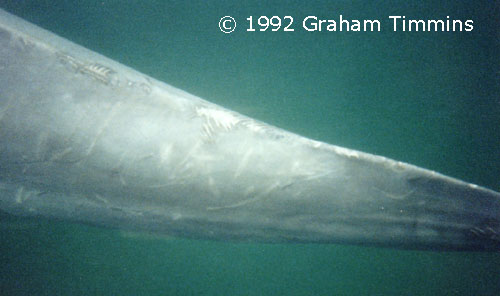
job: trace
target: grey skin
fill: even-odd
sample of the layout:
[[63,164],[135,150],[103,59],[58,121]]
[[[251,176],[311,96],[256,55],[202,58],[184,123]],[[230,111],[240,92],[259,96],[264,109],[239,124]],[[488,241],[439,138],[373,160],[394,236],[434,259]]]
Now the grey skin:
[[39,216],[123,229],[205,239],[264,242],[298,242],[355,244],[427,250],[500,250],[500,193],[394,160],[307,139],[230,111],[179,90],[79,46],[5,12],[0,10],[0,211],[16,215]]

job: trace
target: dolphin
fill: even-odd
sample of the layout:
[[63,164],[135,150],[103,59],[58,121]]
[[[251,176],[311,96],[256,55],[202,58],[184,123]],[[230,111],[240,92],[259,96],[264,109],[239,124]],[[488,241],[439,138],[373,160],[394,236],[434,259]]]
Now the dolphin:
[[305,138],[236,113],[175,88],[73,43],[0,9],[0,211],[12,215],[43,217],[134,231],[164,234],[197,239],[277,243],[335,243],[426,250],[500,251],[500,193],[402,162]]

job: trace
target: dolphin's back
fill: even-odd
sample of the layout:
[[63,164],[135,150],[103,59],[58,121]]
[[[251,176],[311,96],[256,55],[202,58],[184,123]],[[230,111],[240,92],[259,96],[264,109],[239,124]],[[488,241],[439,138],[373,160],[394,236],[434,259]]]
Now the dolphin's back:
[[273,242],[307,242],[360,244],[418,249],[470,250],[500,250],[500,193],[397,161],[304,138],[230,111],[179,90],[79,46],[0,10],[0,210],[11,214],[42,216],[133,230],[141,230],[195,238]]

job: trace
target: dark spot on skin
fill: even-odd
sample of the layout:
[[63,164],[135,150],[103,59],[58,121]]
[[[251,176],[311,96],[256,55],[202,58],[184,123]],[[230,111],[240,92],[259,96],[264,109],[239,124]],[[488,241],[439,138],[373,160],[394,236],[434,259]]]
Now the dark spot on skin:
[[6,30],[0,29],[0,39],[2,43],[5,42],[9,42],[12,37],[11,33]]

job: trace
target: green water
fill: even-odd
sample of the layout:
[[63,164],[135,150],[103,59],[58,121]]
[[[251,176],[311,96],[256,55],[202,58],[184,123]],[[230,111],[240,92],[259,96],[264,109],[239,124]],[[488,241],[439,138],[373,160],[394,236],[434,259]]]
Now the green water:
[[[238,112],[311,138],[404,161],[500,191],[500,10],[498,1],[420,1],[414,4],[398,1],[274,1],[173,1],[4,1],[0,7],[73,41],[177,87]],[[59,222],[0,216],[0,295],[498,295],[500,291],[500,253],[421,252],[333,245],[298,244],[294,245],[241,244],[152,237]],[[473,32],[392,32],[388,15],[401,15],[417,19],[473,19]],[[301,29],[301,19],[308,15],[338,19],[339,14],[350,19],[380,19],[383,32],[307,32]],[[293,15],[296,32],[247,32],[246,17]],[[232,15],[238,23],[235,33],[223,34],[218,27],[219,18]]]

